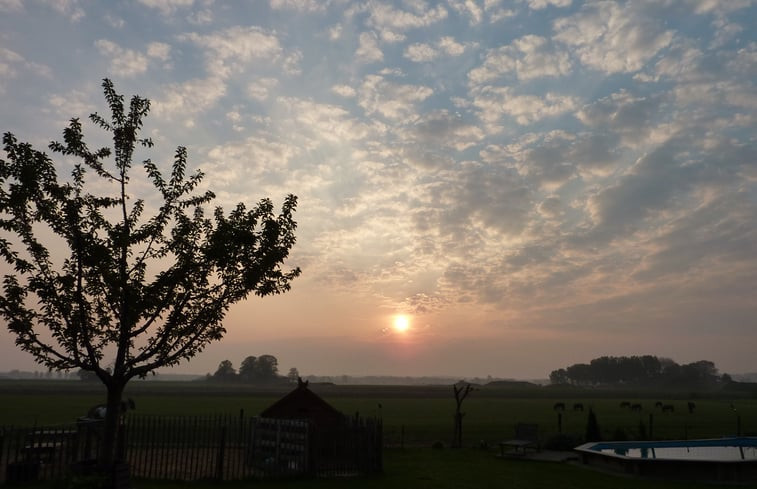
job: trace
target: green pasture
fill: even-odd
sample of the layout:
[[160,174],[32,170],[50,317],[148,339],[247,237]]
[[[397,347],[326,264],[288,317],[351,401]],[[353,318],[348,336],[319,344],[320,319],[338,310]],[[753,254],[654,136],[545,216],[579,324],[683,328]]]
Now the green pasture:
[[238,489],[253,487],[264,489],[373,489],[396,488],[431,489],[556,489],[711,489],[718,486],[710,484],[686,482],[659,481],[626,477],[598,472],[579,465],[532,461],[509,460],[496,457],[493,452],[474,449],[452,450],[415,449],[389,449],[385,451],[384,473],[378,476],[354,478],[270,481],[213,483],[200,482],[190,483],[180,482],[134,481],[134,489],[207,489],[211,488]]
[[[383,474],[368,477],[312,479],[308,478],[264,481],[234,481],[230,482],[202,481],[189,482],[173,481],[132,480],[132,488],[137,489],[245,489],[252,487],[263,489],[377,489],[402,488],[425,489],[607,489],[710,489],[717,487],[735,487],[731,485],[720,486],[712,483],[642,479],[600,472],[577,464],[570,464],[497,458],[492,451],[473,449],[451,450],[433,450],[428,448],[385,449]],[[51,482],[22,486],[30,489],[60,489],[59,483]],[[736,487],[755,487],[740,485]]]
[[[497,457],[499,441],[512,437],[515,423],[521,422],[538,423],[542,441],[546,442],[558,433],[557,414],[552,407],[557,402],[566,403],[566,409],[562,416],[562,431],[578,441],[583,437],[589,407],[595,410],[604,439],[613,439],[621,429],[629,439],[638,437],[640,422],[649,430],[649,413],[653,415],[654,439],[717,437],[736,434],[737,414],[741,419],[741,433],[757,433],[757,396],[750,394],[734,398],[714,395],[704,396],[677,394],[667,396],[648,392],[625,393],[566,389],[498,389],[482,388],[474,391],[464,403],[463,434],[465,449],[449,450],[455,405],[451,386],[405,387],[312,385],[312,389],[344,413],[383,417],[386,448],[384,452],[384,473],[380,476],[337,479],[312,479],[254,482],[254,486],[267,489],[376,488],[404,487],[444,489],[489,488],[638,488],[697,488],[716,487],[709,484],[647,480],[602,473],[576,464],[504,459]],[[137,382],[130,385],[127,394],[138,404],[135,414],[169,416],[221,414],[255,416],[290,390],[288,386],[272,388],[196,383]],[[100,385],[71,381],[0,381],[0,425],[51,425],[69,423],[105,398]],[[135,489],[206,489],[218,487],[234,489],[251,486],[249,481],[219,483],[211,481],[179,482],[138,480],[132,482]],[[642,413],[635,413],[619,406],[624,401],[643,404]],[[675,406],[675,412],[664,414],[653,406],[658,401]],[[689,397],[694,397],[696,409],[691,415],[686,408]],[[573,411],[573,403],[584,404],[585,412]],[[443,442],[445,449],[430,448],[435,441]],[[54,484],[38,484],[39,489],[56,488]]]
[[[692,414],[687,411],[687,399],[681,396],[674,399],[640,393],[635,396],[611,397],[605,392],[590,398],[586,392],[552,391],[553,397],[544,396],[545,389],[540,389],[537,395],[527,397],[530,391],[482,388],[473,392],[464,403],[463,437],[466,446],[491,445],[512,436],[516,422],[538,423],[541,438],[545,442],[558,433],[557,414],[552,407],[557,402],[564,402],[567,408],[562,414],[562,433],[579,439],[584,435],[588,408],[592,408],[597,416],[603,438],[612,440],[623,434],[629,439],[640,438],[642,429],[649,435],[649,415],[653,416],[652,434],[655,439],[709,438],[736,434],[738,416],[742,434],[757,434],[757,398],[695,398],[696,408]],[[386,446],[429,446],[437,441],[447,445],[451,438],[455,405],[451,386],[334,386],[312,386],[321,396],[344,413],[365,416],[382,416],[383,421]],[[208,384],[204,382],[142,382],[132,384],[126,395],[133,398],[138,406],[135,414],[172,416],[225,414],[255,416],[287,392],[289,387],[265,388]],[[17,382],[0,382],[0,425],[46,425],[70,423],[105,398],[98,384],[89,385],[75,381]],[[653,406],[657,400],[675,406],[675,412],[664,414]],[[622,401],[642,404],[643,410],[639,413],[619,406]],[[583,403],[585,412],[573,411],[573,403]]]

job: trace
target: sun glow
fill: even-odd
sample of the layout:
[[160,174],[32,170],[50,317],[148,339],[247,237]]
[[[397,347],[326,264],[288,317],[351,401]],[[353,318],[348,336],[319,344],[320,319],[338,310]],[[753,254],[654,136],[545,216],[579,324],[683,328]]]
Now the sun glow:
[[404,315],[398,315],[394,317],[393,323],[393,327],[395,331],[399,333],[403,333],[407,332],[410,326],[410,320],[408,316]]

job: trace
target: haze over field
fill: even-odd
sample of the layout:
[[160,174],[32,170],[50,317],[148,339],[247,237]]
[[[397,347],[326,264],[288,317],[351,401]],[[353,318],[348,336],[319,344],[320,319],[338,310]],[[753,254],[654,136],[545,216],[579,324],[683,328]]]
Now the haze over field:
[[[124,95],[139,94],[154,101],[145,128],[156,147],[135,157],[170,165],[176,145],[188,146],[190,166],[206,172],[205,182],[225,208],[269,196],[279,205],[288,192],[299,196],[297,243],[287,265],[303,268],[288,294],[236,304],[226,318],[226,337],[176,372],[212,372],[223,358],[238,364],[246,355],[274,354],[284,372],[295,365],[302,374],[444,375],[543,378],[553,369],[605,355],[652,354],[685,363],[708,358],[724,372],[754,372],[757,341],[757,32],[757,2],[748,0],[585,2],[566,0],[473,0],[421,1],[276,0],[232,3],[209,0],[133,0],[122,2],[0,0],[0,128],[42,148],[60,135],[69,118],[107,112],[99,81],[108,76]],[[0,336],[0,370],[35,368],[31,356],[18,351],[4,328]],[[104,144],[101,132],[85,124],[92,146]]]

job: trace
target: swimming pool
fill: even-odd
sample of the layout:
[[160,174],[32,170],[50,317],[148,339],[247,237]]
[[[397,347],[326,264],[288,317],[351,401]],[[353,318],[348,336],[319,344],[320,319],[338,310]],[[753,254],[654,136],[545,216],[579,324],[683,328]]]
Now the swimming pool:
[[757,481],[757,437],[732,437],[728,438],[693,440],[608,442],[587,443],[576,448],[585,464],[606,469],[644,476],[701,480],[726,481]]

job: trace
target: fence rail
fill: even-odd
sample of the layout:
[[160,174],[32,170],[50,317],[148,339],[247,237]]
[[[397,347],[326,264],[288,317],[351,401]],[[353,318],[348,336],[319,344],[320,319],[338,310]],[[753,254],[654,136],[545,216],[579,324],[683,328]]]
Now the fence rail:
[[[373,473],[382,471],[382,425],[379,419],[345,418],[344,424],[326,436],[316,431],[309,422],[302,420],[288,420],[227,415],[177,417],[129,415],[123,427],[122,455],[129,467],[131,477],[161,480],[236,480],[250,478],[276,478],[307,475],[321,477]],[[74,466],[97,458],[103,439],[101,422],[80,422],[67,426],[25,428],[9,427],[0,428],[0,482],[15,482],[35,480],[55,480],[66,476]]]

